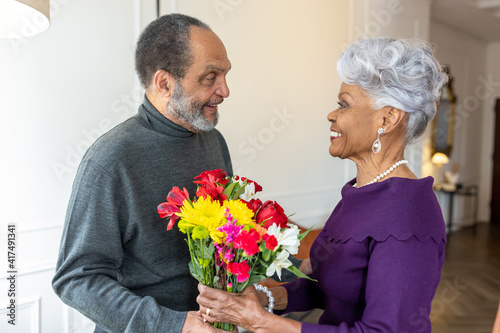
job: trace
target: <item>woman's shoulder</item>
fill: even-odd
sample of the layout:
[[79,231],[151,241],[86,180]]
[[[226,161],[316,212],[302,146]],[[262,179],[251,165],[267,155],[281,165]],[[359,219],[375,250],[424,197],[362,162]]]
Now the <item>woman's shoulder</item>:
[[367,238],[372,238],[378,241],[383,241],[391,236],[399,240],[405,240],[414,237],[421,241],[426,241],[431,239],[438,244],[446,243],[445,225],[441,209],[432,188],[433,180],[431,176],[422,179],[394,178],[360,188],[353,188],[354,181],[348,182],[342,190],[342,198],[325,225],[326,232],[331,241],[344,242],[350,239],[361,242]]

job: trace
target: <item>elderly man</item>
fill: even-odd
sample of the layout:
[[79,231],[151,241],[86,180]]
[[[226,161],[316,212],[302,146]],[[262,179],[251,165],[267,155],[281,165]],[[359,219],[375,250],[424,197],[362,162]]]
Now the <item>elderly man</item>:
[[120,124],[98,139],[85,155],[78,170],[68,208],[53,287],[62,300],[79,311],[97,324],[96,332],[216,332],[196,314],[197,281],[190,276],[188,269],[189,253],[182,234],[176,228],[166,233],[166,221],[159,218],[156,208],[173,186],[185,187],[191,193],[195,193],[193,178],[205,170],[222,169],[232,175],[232,166],[227,146],[221,134],[214,128],[218,118],[218,106],[230,93],[225,79],[231,65],[222,42],[205,23],[178,13],[161,17],[150,24],[142,34],[137,44],[136,57],[136,69],[146,92],[144,100],[136,115]]

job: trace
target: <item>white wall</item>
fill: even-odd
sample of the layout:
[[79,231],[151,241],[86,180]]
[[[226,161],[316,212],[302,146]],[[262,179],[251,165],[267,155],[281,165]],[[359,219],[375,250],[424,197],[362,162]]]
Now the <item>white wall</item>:
[[296,213],[292,220],[303,226],[322,227],[334,206],[340,198],[340,189],[352,174],[348,162],[333,158],[328,154],[330,125],[326,118],[328,113],[335,107],[340,83],[336,73],[336,61],[341,51],[340,45],[348,43],[349,9],[347,1],[316,0],[313,6],[301,0],[206,1],[202,0],[162,2],[163,14],[172,10],[197,17],[209,24],[225,43],[232,68],[227,78],[231,94],[219,109],[221,120],[218,128],[226,138],[237,174],[256,180],[264,187],[262,198],[278,201],[288,214]]
[[[456,163],[459,167],[459,182],[465,185],[477,184],[481,186],[480,201],[480,219],[484,220],[488,218],[485,213],[489,210],[489,195],[484,187],[491,175],[482,173],[483,166],[491,160],[483,154],[483,143],[485,112],[485,103],[492,97],[488,93],[485,84],[487,77],[486,65],[487,47],[486,43],[451,29],[436,22],[431,23],[430,41],[437,46],[436,54],[441,63],[450,67],[451,74],[454,79],[454,87],[457,99],[454,142],[449,164],[444,165],[440,171],[430,163],[430,155],[428,155],[424,167],[425,172],[434,175],[438,180],[442,180],[442,171],[451,170]],[[473,220],[473,203],[471,198],[456,196],[453,220],[455,227],[471,224]],[[443,208],[447,206],[447,198],[440,194],[440,200],[444,203]],[[429,132],[427,138],[431,138]],[[445,210],[445,218],[447,214]]]
[[[340,83],[335,68],[338,55],[350,42],[363,37],[377,35],[427,38],[430,13],[430,1],[379,1],[315,1],[313,6],[298,0],[263,1],[219,0],[209,1],[191,0],[187,1],[162,1],[163,13],[174,11],[198,17],[207,22],[225,43],[233,68],[228,77],[231,95],[220,109],[221,121],[219,128],[226,137],[237,172],[260,182],[264,188],[263,197],[279,201],[288,213],[295,213],[294,219],[299,225],[321,227],[340,197],[340,188],[355,175],[354,163],[331,158],[328,153],[329,137],[327,114],[334,108]],[[421,162],[421,147],[410,150],[413,169],[419,174]]]
[[[110,0],[106,1],[90,0],[83,1],[53,0],[51,4],[52,24],[49,30],[30,39],[0,40],[0,111],[2,118],[1,140],[3,157],[1,167],[2,187],[2,206],[0,210],[2,258],[0,268],[0,332],[91,332],[91,325],[78,314],[64,306],[54,294],[50,284],[54,271],[63,220],[76,168],[84,151],[96,137],[136,111],[135,75],[133,68],[133,51],[141,16],[140,1]],[[8,325],[6,318],[7,287],[6,272],[6,224],[15,224],[17,231],[16,247],[17,289],[17,326]]]

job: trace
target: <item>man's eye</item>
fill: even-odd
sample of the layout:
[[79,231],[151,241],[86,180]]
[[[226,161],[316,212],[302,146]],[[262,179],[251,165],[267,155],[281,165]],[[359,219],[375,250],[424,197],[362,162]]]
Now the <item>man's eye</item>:
[[336,103],[338,104],[340,109],[342,109],[346,108],[346,105],[343,104],[339,102]]

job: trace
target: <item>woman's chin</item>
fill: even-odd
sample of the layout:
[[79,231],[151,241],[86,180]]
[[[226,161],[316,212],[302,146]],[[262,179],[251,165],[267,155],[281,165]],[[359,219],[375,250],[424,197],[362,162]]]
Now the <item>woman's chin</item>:
[[329,148],[329,152],[332,157],[337,157],[343,159],[342,154],[342,152],[337,148],[339,147],[334,147],[330,146]]

